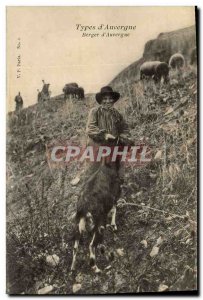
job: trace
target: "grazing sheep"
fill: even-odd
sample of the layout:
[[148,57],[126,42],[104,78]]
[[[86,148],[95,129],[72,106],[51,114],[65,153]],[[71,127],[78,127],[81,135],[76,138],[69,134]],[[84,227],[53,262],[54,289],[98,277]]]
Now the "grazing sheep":
[[80,88],[77,83],[68,83],[70,84],[66,84],[63,89],[64,95],[64,99],[68,98],[70,96],[74,98],[83,99],[84,99],[84,90],[81,86]]
[[77,88],[79,87],[77,83],[71,83],[67,84],[67,85]]
[[78,93],[78,99],[84,99],[84,89],[81,87],[79,87],[78,90],[77,95]]
[[185,64],[185,60],[184,56],[180,53],[177,53],[173,54],[170,58],[169,63],[169,67],[171,67],[173,69],[178,69],[182,68]]
[[141,80],[147,77],[153,78],[155,82],[160,82],[162,78],[164,79],[164,83],[167,83],[168,81],[169,67],[167,63],[158,61],[147,61],[140,66],[140,80]]
[[108,163],[104,161],[103,162],[97,171],[92,174],[86,182],[85,182],[77,204],[76,220],[76,224],[77,228],[75,234],[75,240],[73,252],[73,258],[71,267],[71,271],[75,270],[76,258],[77,253],[80,239],[81,235],[85,232],[89,232],[91,235],[91,241],[89,245],[90,255],[90,264],[94,272],[98,273],[101,272],[96,263],[96,258],[95,254],[96,248],[98,244],[102,243],[104,230],[107,224],[107,220],[108,214],[111,210],[112,216],[111,225],[113,230],[117,230],[115,219],[116,215],[116,203],[120,196],[121,191],[120,186],[121,183],[118,174],[118,167],[116,163]]

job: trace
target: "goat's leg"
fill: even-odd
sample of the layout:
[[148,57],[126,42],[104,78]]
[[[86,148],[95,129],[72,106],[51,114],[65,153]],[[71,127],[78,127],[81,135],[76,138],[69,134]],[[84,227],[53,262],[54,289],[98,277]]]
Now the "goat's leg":
[[[97,245],[97,249],[99,249],[101,254],[104,255],[105,253],[106,247],[103,243],[103,239],[105,227],[102,225],[101,224],[98,228],[97,240],[95,242],[98,246]],[[105,222],[103,223],[106,223],[106,219],[104,219]]]
[[86,228],[86,224],[85,219],[86,218],[82,217],[79,222],[75,240],[73,251],[73,258],[71,266],[71,271],[75,270],[76,258],[76,257],[78,250],[80,237],[82,233],[83,232],[84,232]]
[[111,225],[113,229],[113,231],[117,231],[116,218],[116,205],[114,205],[111,210],[112,214]]
[[97,239],[96,234],[97,234],[95,231],[91,242],[89,246],[90,254],[90,264],[92,268],[92,270],[96,273],[101,273],[101,270],[97,267],[96,262],[96,242],[95,242]]
[[71,266],[71,271],[74,271],[75,270],[76,260],[76,256],[78,251],[79,243],[79,239],[76,239],[74,244],[73,253],[73,258]]
[[106,224],[107,229],[109,227],[113,229],[113,231],[116,231],[117,230],[116,219],[116,205],[113,205],[113,206],[109,212],[109,217],[111,217],[111,222],[110,224]]

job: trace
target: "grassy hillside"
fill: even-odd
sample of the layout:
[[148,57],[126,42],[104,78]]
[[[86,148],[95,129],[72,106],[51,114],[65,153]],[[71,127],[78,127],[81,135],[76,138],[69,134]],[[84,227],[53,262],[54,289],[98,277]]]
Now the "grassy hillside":
[[117,75],[110,83],[111,86],[117,90],[124,96],[129,96],[129,92],[131,85],[140,79],[139,73],[139,69],[142,63],[146,61],[150,61],[157,60],[164,61],[168,63],[170,58],[174,53],[181,52],[184,56],[186,60],[186,63],[188,63],[190,58],[191,50],[195,47],[196,43],[196,36],[195,26],[190,27],[166,33],[160,33],[157,38],[149,41],[145,44],[142,58],[134,62]]
[[78,185],[72,187],[71,180],[85,167],[74,161],[66,165],[54,165],[49,159],[49,153],[52,145],[60,145],[67,141],[74,143],[85,144],[85,127],[89,110],[96,104],[91,93],[82,101],[64,99],[60,96],[53,98],[48,102],[31,106],[18,113],[9,113],[7,119],[7,263],[7,292],[11,294],[38,294],[44,288],[48,290],[43,293],[60,294],[90,294],[155,292],[196,290],[197,286],[197,146],[197,72],[196,67],[188,66],[181,72],[170,72],[170,82],[166,85],[156,85],[151,81],[146,82],[132,81],[132,73],[142,61],[138,60],[113,81],[114,88],[125,78],[122,98],[116,104],[117,109],[121,112],[129,125],[131,136],[137,143],[144,140],[151,146],[152,162],[140,168],[130,165],[125,167],[125,180],[122,186],[122,194],[118,207],[117,222],[118,230],[115,234],[108,228],[105,233],[105,245],[115,259],[108,263],[104,256],[98,252],[98,265],[103,271],[101,275],[94,274],[89,266],[88,253],[88,240],[84,239],[81,243],[77,260],[77,271],[73,274],[69,273],[72,258],[74,217],[77,199],[83,183],[83,175]]

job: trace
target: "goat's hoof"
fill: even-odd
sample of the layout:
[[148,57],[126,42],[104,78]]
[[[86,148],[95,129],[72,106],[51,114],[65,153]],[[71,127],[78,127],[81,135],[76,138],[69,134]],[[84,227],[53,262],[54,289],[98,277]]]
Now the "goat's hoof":
[[99,269],[98,269],[94,271],[96,275],[97,274],[101,274],[103,272]]
[[75,269],[71,269],[73,270],[70,270],[69,274],[71,275],[69,276],[74,276],[76,274],[76,270]]
[[111,225],[113,232],[116,232],[117,230],[117,225],[115,224],[113,225]]
[[94,272],[94,273],[99,274],[103,273],[102,272],[97,266],[93,266],[92,269]]
[[113,231],[115,231],[113,232],[117,231],[117,225],[108,224],[107,223],[106,228],[110,229],[109,228]]

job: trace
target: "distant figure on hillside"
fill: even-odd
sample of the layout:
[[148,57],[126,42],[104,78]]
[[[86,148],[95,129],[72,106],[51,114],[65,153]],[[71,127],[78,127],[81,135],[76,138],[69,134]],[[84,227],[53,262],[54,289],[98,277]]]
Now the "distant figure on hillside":
[[37,89],[38,94],[37,97],[37,102],[39,103],[41,99],[41,91],[40,93],[39,89]]
[[38,103],[43,102],[47,100],[50,100],[50,93],[49,88],[50,84],[46,84],[44,80],[42,80],[43,86],[41,92],[38,90]]
[[16,108],[15,109],[16,111],[20,111],[23,107],[23,100],[19,91],[18,95],[15,96]]

